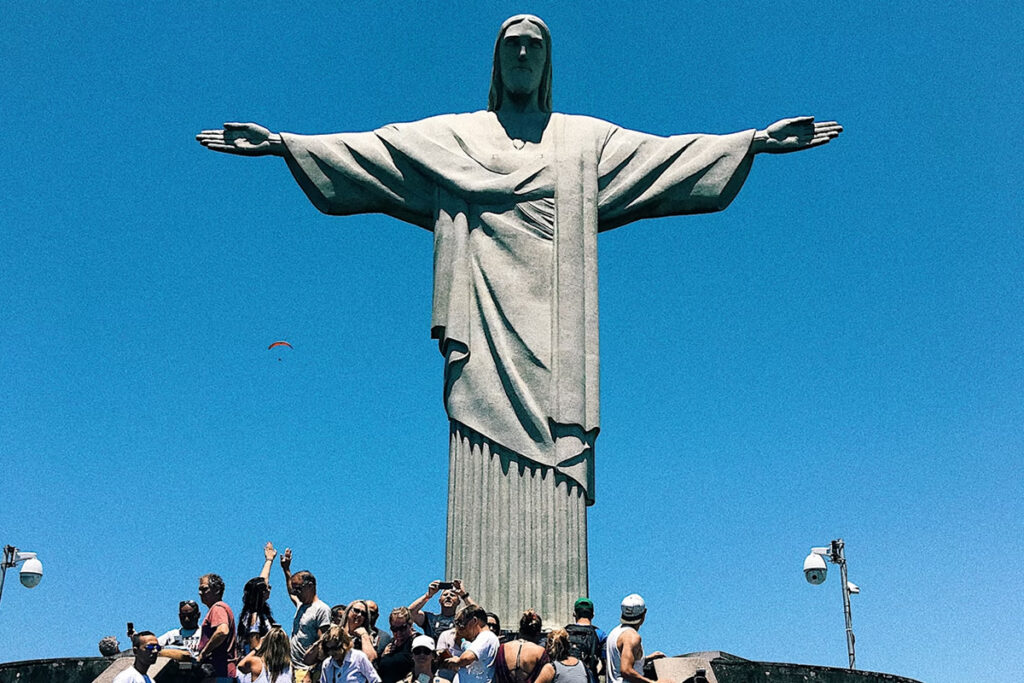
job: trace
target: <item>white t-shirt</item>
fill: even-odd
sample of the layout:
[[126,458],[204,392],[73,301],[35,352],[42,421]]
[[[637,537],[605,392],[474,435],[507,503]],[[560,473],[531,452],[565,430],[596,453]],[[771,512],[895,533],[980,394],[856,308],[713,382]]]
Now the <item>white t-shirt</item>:
[[282,672],[278,676],[276,680],[271,681],[269,677],[269,670],[265,663],[260,674],[257,678],[253,679],[251,675],[239,671],[237,679],[238,683],[291,683],[292,679],[292,670],[290,666],[286,666]]
[[477,660],[468,666],[460,668],[455,679],[456,683],[491,683],[494,676],[496,654],[500,645],[498,637],[488,629],[483,629],[479,634],[468,646],[465,650],[476,653]]
[[186,649],[194,656],[198,655],[199,650],[198,646],[201,636],[201,632],[199,628],[189,630],[178,628],[169,631],[165,633],[158,638],[158,642],[161,646],[182,648]]
[[[464,652],[457,641],[455,628],[451,628],[442,632],[438,637],[436,643],[436,649],[440,651],[448,650],[453,657],[459,657]],[[457,673],[455,670],[442,668],[437,671],[437,676],[449,681],[453,681]]]
[[381,679],[366,655],[361,651],[351,649],[345,655],[343,663],[339,666],[332,656],[324,659],[320,679],[320,683],[381,683]]
[[113,679],[113,683],[152,683],[150,677],[141,673],[135,668],[133,663],[133,665],[121,672]]

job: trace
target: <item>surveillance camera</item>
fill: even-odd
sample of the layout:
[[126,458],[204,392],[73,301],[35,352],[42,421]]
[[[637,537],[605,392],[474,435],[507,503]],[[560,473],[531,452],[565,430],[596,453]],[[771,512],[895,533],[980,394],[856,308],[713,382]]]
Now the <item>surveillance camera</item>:
[[813,552],[805,558],[804,565],[804,571],[806,579],[811,585],[819,585],[825,581],[827,574],[827,566],[822,556]]
[[20,572],[20,583],[27,588],[33,588],[39,584],[41,580],[43,572],[41,562],[34,557],[25,561]]

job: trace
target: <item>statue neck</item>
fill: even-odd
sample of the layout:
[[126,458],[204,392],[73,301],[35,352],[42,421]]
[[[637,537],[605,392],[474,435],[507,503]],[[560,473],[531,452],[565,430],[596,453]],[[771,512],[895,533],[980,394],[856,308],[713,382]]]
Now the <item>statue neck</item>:
[[510,140],[520,140],[535,143],[539,143],[550,119],[550,113],[541,111],[537,108],[520,110],[503,105],[496,113],[498,121]]
[[538,114],[542,113],[538,103],[539,93],[535,91],[528,93],[513,93],[506,89],[504,94],[500,111],[519,114]]

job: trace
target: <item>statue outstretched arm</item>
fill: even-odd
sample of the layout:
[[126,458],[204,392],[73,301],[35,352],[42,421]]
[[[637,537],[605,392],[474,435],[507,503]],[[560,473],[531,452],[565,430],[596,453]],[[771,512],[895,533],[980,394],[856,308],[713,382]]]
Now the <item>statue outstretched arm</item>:
[[844,130],[837,121],[815,122],[813,115],[779,120],[766,128],[756,132],[751,147],[752,153],[771,153],[778,154],[799,151],[826,144],[839,135]]
[[268,155],[285,156],[286,152],[286,147],[280,135],[272,132],[256,123],[246,123],[228,122],[223,124],[223,129],[213,130],[204,130],[196,136],[197,141],[206,148],[220,152],[245,156],[264,156]]

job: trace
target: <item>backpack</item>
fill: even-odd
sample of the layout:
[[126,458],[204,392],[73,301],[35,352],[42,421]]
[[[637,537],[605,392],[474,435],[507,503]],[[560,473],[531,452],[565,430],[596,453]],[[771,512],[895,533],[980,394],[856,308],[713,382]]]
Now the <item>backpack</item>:
[[599,658],[599,640],[594,625],[571,624],[566,626],[569,638],[571,654],[584,663],[589,670],[596,674]]

